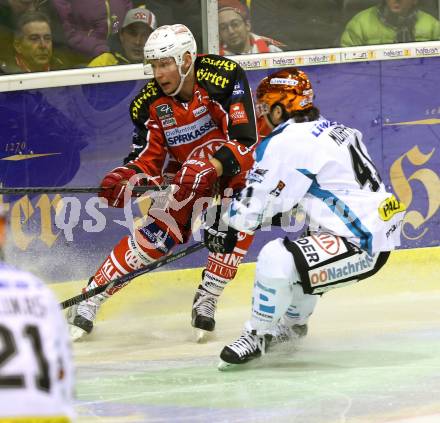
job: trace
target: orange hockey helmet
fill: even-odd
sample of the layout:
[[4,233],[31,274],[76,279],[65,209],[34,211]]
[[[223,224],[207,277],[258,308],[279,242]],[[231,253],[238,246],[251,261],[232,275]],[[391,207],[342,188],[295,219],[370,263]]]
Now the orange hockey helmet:
[[261,80],[257,88],[256,94],[257,100],[257,113],[259,116],[269,113],[272,106],[278,103],[282,104],[289,114],[295,111],[307,110],[313,106],[313,91],[310,80],[306,74],[296,68],[286,68],[270,75]]

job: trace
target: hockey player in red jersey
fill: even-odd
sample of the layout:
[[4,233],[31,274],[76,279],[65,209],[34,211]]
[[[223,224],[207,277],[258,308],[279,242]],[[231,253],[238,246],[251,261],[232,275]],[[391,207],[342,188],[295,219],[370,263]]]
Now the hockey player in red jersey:
[[[154,79],[147,83],[131,104],[130,111],[135,127],[134,143],[141,146],[125,165],[110,171],[102,180],[100,196],[108,200],[110,206],[123,207],[128,195],[127,182],[142,175],[143,179],[138,183],[162,183],[167,154],[171,158],[167,171],[173,166],[175,173],[172,182],[174,197],[162,214],[150,208],[147,218],[147,224],[124,238],[116,245],[92,278],[85,290],[104,284],[110,280],[144,266],[167,254],[176,244],[186,242],[191,234],[192,213],[202,198],[223,194],[226,187],[236,192],[244,186],[245,173],[253,166],[253,150],[257,137],[251,92],[243,69],[235,62],[221,56],[209,55],[197,57],[195,38],[186,26],[177,24],[158,28],[149,36],[144,49],[145,65],[154,75]],[[253,237],[243,234],[231,255],[210,253],[202,281],[195,294],[192,312],[192,324],[195,328],[209,332],[214,330],[215,324],[214,316],[217,300],[227,283],[234,278],[238,265],[245,254]],[[77,339],[92,331],[96,314],[101,304],[118,290],[112,289],[72,307],[68,313],[72,338]]]

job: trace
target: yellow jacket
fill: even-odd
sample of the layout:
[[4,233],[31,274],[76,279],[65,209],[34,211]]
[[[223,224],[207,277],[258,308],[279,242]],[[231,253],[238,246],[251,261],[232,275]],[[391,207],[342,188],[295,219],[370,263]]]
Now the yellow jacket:
[[129,64],[130,62],[123,56],[119,53],[115,52],[105,52],[93,59],[88,65],[88,67],[92,67],[109,66],[116,65]]

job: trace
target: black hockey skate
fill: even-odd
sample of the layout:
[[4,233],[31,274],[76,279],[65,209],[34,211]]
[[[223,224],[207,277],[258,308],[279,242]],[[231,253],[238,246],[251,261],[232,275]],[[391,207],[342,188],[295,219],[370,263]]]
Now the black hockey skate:
[[215,328],[215,321],[214,317],[217,304],[217,296],[211,294],[204,289],[199,285],[194,298],[192,309],[192,326],[200,331],[197,335],[197,341],[200,342],[204,337],[204,332],[213,332]]
[[250,331],[245,329],[242,335],[234,342],[224,347],[220,355],[221,360],[218,366],[218,370],[225,370],[235,365],[243,364],[260,357],[266,353],[273,337],[267,334],[265,335],[257,335],[255,330]]

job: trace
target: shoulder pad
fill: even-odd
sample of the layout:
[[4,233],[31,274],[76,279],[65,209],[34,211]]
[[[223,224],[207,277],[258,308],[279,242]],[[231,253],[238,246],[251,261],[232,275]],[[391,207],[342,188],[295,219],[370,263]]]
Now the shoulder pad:
[[237,72],[242,69],[239,64],[225,57],[216,55],[208,54],[209,55],[198,56],[195,62],[195,70],[198,83],[208,91],[208,93],[213,94],[229,96],[234,88]]
[[132,120],[135,125],[139,125],[143,126],[147,120],[149,116],[149,107],[155,99],[159,98],[163,95],[162,91],[155,80],[151,80],[146,84],[133,100],[130,105],[130,115]]

